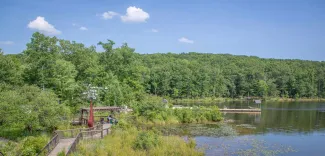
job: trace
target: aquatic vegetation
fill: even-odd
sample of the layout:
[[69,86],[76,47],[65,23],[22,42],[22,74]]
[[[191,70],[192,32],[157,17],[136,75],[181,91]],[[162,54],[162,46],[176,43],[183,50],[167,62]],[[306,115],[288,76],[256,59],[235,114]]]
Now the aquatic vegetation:
[[268,156],[273,156],[281,154],[283,154],[291,152],[297,152],[292,147],[288,146],[274,144],[272,145],[262,140],[253,139],[249,139],[248,138],[247,143],[250,142],[249,144],[250,148],[246,149],[240,149],[232,153],[232,154],[236,155],[245,156],[261,156],[259,155]]
[[216,124],[187,124],[177,125],[161,126],[156,128],[161,131],[163,134],[168,135],[173,135],[192,136],[210,136],[214,137],[227,136],[236,136],[237,134],[236,130],[234,129],[229,125],[223,123],[220,123]]
[[227,156],[231,155],[242,156],[272,156],[279,155],[287,153],[296,152],[296,150],[289,146],[284,145],[272,144],[263,140],[261,140],[254,138],[239,138],[236,137],[232,138],[220,138],[220,144],[214,145],[214,146],[210,144],[205,144],[201,145],[201,147],[207,150],[213,151],[215,155],[223,155]]
[[237,127],[241,127],[251,129],[256,129],[256,127],[252,125],[248,124],[239,124],[241,125],[236,125]]

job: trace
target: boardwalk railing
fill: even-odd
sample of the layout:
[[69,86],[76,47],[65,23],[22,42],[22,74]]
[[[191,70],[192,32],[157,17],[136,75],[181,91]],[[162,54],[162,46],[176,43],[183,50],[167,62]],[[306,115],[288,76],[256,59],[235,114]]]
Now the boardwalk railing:
[[97,124],[95,127],[89,128],[72,129],[64,130],[58,130],[54,132],[58,135],[59,135],[60,139],[73,138],[75,138],[80,132],[85,131],[90,131],[100,129],[102,129],[102,124]]
[[79,142],[82,138],[82,133],[79,133],[74,141],[68,151],[67,154],[68,155],[75,151],[76,149],[76,147]]
[[56,146],[59,142],[59,138],[60,139],[58,134],[56,134],[50,141],[41,151],[39,154],[36,155],[39,156],[48,155]]
[[[86,139],[103,138],[104,136],[104,132],[106,132],[106,136],[108,134],[109,130],[109,128],[105,128],[107,129],[94,130],[88,131],[83,131],[79,133],[69,149],[68,150],[67,155],[69,155],[76,151],[77,144],[79,143],[81,139]],[[100,134],[102,135],[98,136],[96,135],[100,133]]]
[[49,142],[37,155],[37,156],[41,156],[45,155],[45,156],[49,155],[52,150],[56,147],[60,140],[61,139],[71,138],[75,138],[79,136],[80,133],[82,135],[81,131],[82,132],[90,132],[96,129],[102,129],[103,124],[98,124],[94,127],[90,128],[70,129],[66,130],[58,130],[54,132],[54,136]]

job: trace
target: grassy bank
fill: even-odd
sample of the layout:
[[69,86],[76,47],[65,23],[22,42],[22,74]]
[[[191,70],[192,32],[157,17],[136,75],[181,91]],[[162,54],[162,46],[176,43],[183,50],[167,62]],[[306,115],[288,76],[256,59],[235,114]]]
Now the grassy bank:
[[160,132],[152,130],[140,130],[126,122],[122,122],[112,129],[112,133],[106,136],[101,140],[82,141],[77,148],[77,152],[73,153],[73,155],[78,156],[105,156],[109,155],[128,156],[143,156],[147,155],[158,156],[162,155],[179,156],[200,156],[205,154],[197,150],[195,141],[191,139],[185,140],[178,136],[163,136]]
[[148,100],[141,103],[142,104],[133,105],[134,116],[135,116],[137,122],[141,123],[156,124],[165,124],[188,123],[198,123],[217,122],[223,120],[222,115],[217,106],[208,108],[202,107],[201,107],[190,109],[175,109],[169,108],[172,106],[169,106],[161,102],[154,99],[152,100]]

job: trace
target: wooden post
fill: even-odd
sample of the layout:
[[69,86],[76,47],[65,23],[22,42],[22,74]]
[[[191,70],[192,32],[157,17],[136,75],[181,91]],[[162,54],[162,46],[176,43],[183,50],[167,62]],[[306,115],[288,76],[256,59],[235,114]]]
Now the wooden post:
[[103,130],[101,130],[101,138],[103,138]]
[[84,124],[81,122],[83,122],[82,118],[83,120],[83,109],[81,109],[81,113],[80,117],[79,121],[80,119],[80,124]]

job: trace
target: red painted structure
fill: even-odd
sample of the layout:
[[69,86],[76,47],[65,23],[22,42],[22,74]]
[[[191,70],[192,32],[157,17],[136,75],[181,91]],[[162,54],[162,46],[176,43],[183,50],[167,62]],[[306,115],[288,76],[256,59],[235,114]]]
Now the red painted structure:
[[88,126],[89,128],[93,127],[94,123],[94,115],[93,110],[92,99],[90,102],[90,109],[89,113]]

